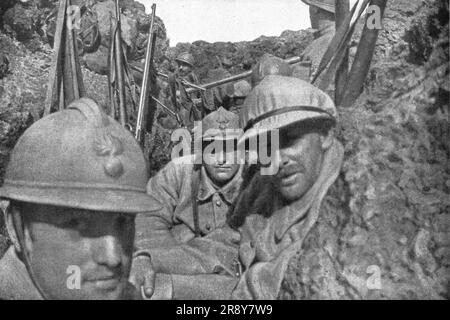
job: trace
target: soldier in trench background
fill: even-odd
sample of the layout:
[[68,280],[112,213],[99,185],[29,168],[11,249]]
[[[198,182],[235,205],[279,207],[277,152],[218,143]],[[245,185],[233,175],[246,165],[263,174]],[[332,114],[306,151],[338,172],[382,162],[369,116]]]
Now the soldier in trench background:
[[302,54],[302,59],[305,61],[311,61],[311,77],[316,72],[322,58],[335,34],[335,0],[300,0],[309,6],[309,10],[311,23],[311,27],[315,30],[313,42],[307,46]]
[[[147,192],[159,202],[166,204],[157,214],[139,215],[136,221],[136,247],[149,253],[147,257],[141,256],[134,260],[132,274],[137,286],[143,279],[136,279],[144,274],[154,272],[155,285],[155,291],[151,299],[186,299],[204,296],[213,298],[220,297],[220,292],[215,292],[216,286],[208,284],[211,279],[208,275],[219,274],[218,284],[223,283],[219,279],[236,279],[236,273],[239,273],[237,258],[237,245],[239,241],[239,234],[227,226],[226,219],[229,208],[237,196],[240,188],[242,170],[243,166],[237,161],[237,142],[241,132],[237,115],[221,107],[216,111],[212,112],[201,121],[202,125],[195,128],[202,140],[202,154],[187,155],[174,159],[152,178],[147,185]],[[217,143],[221,144],[221,149],[209,152]],[[196,293],[200,284],[204,293]],[[197,276],[204,273],[205,277]]]
[[[204,114],[203,105],[204,100],[201,92],[195,92],[191,94],[186,93],[184,85],[182,85],[180,81],[177,81],[176,95],[179,105],[179,113],[184,123],[187,127],[192,129],[194,121],[201,120]],[[199,85],[200,82],[194,70],[195,60],[192,54],[188,52],[182,52],[176,57],[175,61],[177,65],[176,76],[191,83]]]
[[251,86],[248,81],[244,80],[240,80],[240,81],[234,83],[233,86],[233,91],[229,96],[228,95],[226,100],[227,100],[225,104],[227,109],[236,114],[239,114],[241,108],[245,100],[245,99],[250,92],[251,90]]
[[4,183],[0,191],[6,224],[12,244],[0,261],[0,299],[24,299],[28,300],[51,299],[132,299],[141,297],[140,293],[128,280],[132,260],[135,229],[134,222],[137,212],[159,210],[162,206],[146,193],[147,167],[142,150],[132,135],[117,122],[105,114],[95,102],[85,97],[73,102],[65,110],[51,114],[34,123],[19,139],[13,150],[6,170]]
[[161,112],[157,117],[158,122],[166,129],[173,129],[182,126],[192,130],[195,122],[202,119],[206,112],[207,108],[205,108],[206,99],[203,93],[197,91],[188,95],[186,91],[187,87],[183,84],[183,80],[195,84],[200,84],[199,80],[194,71],[195,60],[192,54],[188,52],[182,52],[175,58],[176,68],[172,66],[172,71],[168,73],[167,84],[160,83],[162,99],[172,111],[177,114],[182,123],[180,124],[177,120],[170,116],[165,112]]

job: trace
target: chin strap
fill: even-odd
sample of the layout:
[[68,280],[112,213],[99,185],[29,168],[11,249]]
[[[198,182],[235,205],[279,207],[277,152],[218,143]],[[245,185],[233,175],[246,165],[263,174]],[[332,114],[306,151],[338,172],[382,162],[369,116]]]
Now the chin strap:
[[25,245],[24,226],[21,214],[20,216],[13,215],[14,222],[14,226],[15,232],[17,236],[17,240],[20,247],[22,249],[20,255],[27,270],[31,280],[33,284],[37,290],[44,300],[50,300],[36,279],[35,274],[31,266],[30,260],[31,260]]

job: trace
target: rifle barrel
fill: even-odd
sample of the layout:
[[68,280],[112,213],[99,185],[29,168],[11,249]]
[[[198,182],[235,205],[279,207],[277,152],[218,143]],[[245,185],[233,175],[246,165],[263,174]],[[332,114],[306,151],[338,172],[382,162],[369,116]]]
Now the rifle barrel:
[[152,63],[153,42],[152,40],[156,35],[154,29],[154,25],[156,8],[156,4],[152,4],[152,18],[150,27],[149,32],[149,36],[147,44],[145,64],[144,65],[143,76],[140,95],[138,114],[136,128],[135,137],[137,141],[142,142],[142,129],[144,121],[144,114],[145,108],[148,102],[148,88],[149,82],[150,70]]
[[[182,81],[184,85],[189,86],[189,87],[194,88],[198,90],[206,91],[206,89],[201,86],[194,84],[183,79]],[[157,72],[157,75],[167,80],[169,77],[168,75],[161,72]],[[136,66],[134,66],[134,69],[138,71],[140,70],[140,68]]]
[[117,76],[118,87],[119,99],[119,109],[120,123],[125,127],[127,120],[125,104],[125,95],[123,61],[122,53],[123,47],[122,49],[121,26],[121,17],[119,4],[119,0],[116,0],[115,4],[116,8],[116,17],[117,21],[115,37],[115,51],[116,55],[115,60]]
[[178,121],[179,121],[179,116],[173,111],[168,107],[165,105],[158,99],[153,96],[152,95],[152,99],[160,105],[167,113],[173,117]]
[[[251,70],[232,76],[219,80],[205,84],[199,85],[205,89],[209,89],[218,86],[228,83],[238,81],[246,78],[251,76],[252,74],[252,70]],[[305,64],[311,64],[308,62],[302,62],[300,57],[293,57],[291,58],[285,59],[284,62],[288,64],[294,64],[298,63]],[[188,88],[186,91],[188,94],[197,91],[196,89],[192,88]]]

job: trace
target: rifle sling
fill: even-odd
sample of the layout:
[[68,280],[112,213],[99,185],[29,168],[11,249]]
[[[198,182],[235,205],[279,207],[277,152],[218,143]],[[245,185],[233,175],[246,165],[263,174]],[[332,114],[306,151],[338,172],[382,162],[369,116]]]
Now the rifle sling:
[[198,197],[197,199],[199,189],[200,181],[201,170],[195,166],[192,172],[191,189],[191,196],[193,212],[194,231],[195,237],[197,237],[201,236],[201,234],[199,224],[198,202]]

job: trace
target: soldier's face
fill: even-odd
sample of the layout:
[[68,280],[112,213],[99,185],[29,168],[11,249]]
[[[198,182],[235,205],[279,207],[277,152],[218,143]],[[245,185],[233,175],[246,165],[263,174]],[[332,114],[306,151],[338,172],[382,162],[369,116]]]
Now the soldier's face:
[[238,155],[237,148],[237,140],[229,140],[227,141],[215,141],[210,143],[206,142],[203,149],[204,165],[207,173],[210,178],[216,185],[221,186],[230,181],[236,174],[240,167],[237,156]]
[[323,155],[326,148],[329,143],[330,136],[325,136],[314,130],[302,128],[302,126],[296,125],[280,130],[280,147],[279,169],[276,175],[276,181],[280,192],[286,202],[291,202],[300,199],[312,186],[317,179],[319,175],[323,160]]
[[233,100],[233,106],[237,106],[236,107],[243,105],[244,101],[245,101],[245,97],[234,97]]
[[105,212],[98,212],[51,206],[26,204],[22,211],[25,233],[24,237],[29,257],[30,264],[37,281],[46,295],[52,299],[118,299],[122,298],[128,279],[131,261],[134,238],[134,215]]
[[181,76],[185,76],[189,74],[192,70],[191,66],[190,66],[187,64],[179,62],[178,65],[178,69]]

